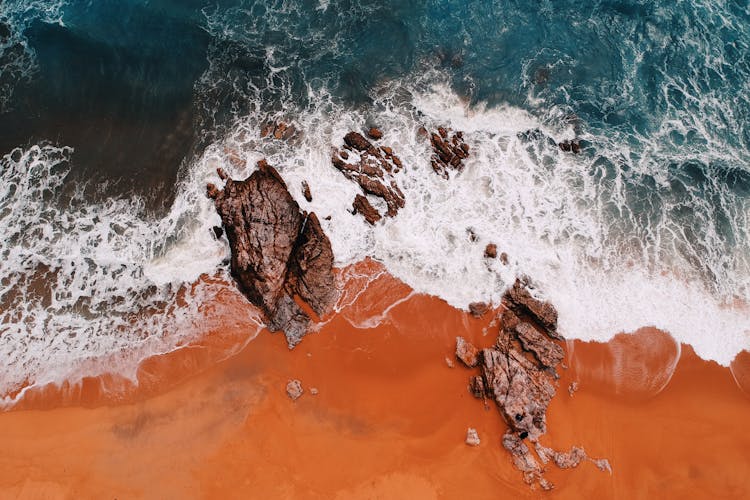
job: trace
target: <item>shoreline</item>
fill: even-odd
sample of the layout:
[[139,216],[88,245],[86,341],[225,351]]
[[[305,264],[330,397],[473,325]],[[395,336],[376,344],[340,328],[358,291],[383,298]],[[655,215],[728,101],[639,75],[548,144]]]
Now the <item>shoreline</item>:
[[[116,493],[142,497],[184,496],[220,499],[231,492],[274,497],[321,498],[409,495],[416,498],[447,498],[469,493],[475,498],[490,498],[505,492],[524,498],[535,498],[543,492],[527,488],[500,442],[506,426],[493,404],[487,409],[466,390],[471,370],[445,363],[454,356],[457,334],[483,348],[493,343],[497,332],[490,325],[492,313],[478,320],[434,297],[412,294],[406,285],[382,273],[349,305],[325,320],[320,332],[309,335],[291,352],[281,335],[262,331],[239,352],[219,360],[205,354],[211,349],[184,349],[146,360],[138,373],[146,383],[139,390],[111,401],[96,401],[96,392],[82,392],[73,406],[55,408],[55,393],[42,391],[25,408],[0,413],[0,436],[7,448],[0,461],[0,496],[90,497]],[[666,333],[645,329],[603,344],[570,341],[557,392],[548,410],[548,430],[541,443],[563,450],[579,444],[592,456],[609,459],[614,473],[602,473],[589,463],[564,471],[549,466],[547,476],[558,486],[548,495],[569,499],[585,493],[616,497],[618,493],[671,497],[688,494],[707,497],[738,494],[750,487],[749,438],[741,425],[750,415],[750,402],[737,385],[729,369],[699,358],[689,346],[681,346],[678,362],[669,382],[658,394],[637,376],[658,374],[676,358]],[[220,352],[228,346],[220,342],[242,333],[229,328],[206,337],[206,346]],[[624,381],[600,367],[611,366],[613,357],[630,364]],[[284,390],[290,379],[300,379],[306,392],[294,403]],[[467,427],[477,428],[482,444],[476,449],[463,444]],[[373,321],[384,309],[385,298],[396,299],[384,321]],[[653,344],[661,346],[656,355],[638,363]],[[580,387],[571,397],[566,389],[574,380]],[[376,271],[374,263],[360,263],[361,269]]]

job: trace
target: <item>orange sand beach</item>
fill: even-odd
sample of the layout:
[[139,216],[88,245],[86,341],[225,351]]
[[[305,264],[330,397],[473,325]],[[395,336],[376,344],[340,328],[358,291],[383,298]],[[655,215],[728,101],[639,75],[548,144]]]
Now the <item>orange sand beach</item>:
[[[541,442],[562,451],[581,444],[592,457],[609,459],[613,473],[602,472],[587,461],[571,471],[549,466],[547,476],[556,486],[550,493],[527,487],[500,442],[506,426],[494,405],[473,398],[466,387],[474,372],[453,361],[457,334],[484,348],[494,343],[498,328],[491,325],[492,313],[478,320],[436,298],[417,294],[368,260],[343,272],[375,277],[364,290],[353,278],[345,291],[352,300],[291,352],[282,337],[228,316],[224,327],[208,332],[200,342],[141,363],[137,387],[113,375],[86,379],[81,384],[30,390],[15,409],[0,414],[0,498],[300,498],[304,499],[437,498],[742,498],[750,492],[750,436],[745,427],[750,418],[750,353],[738,356],[731,370],[698,358],[690,347],[677,345],[668,335],[650,328],[617,337],[605,344],[569,341],[566,365],[548,413],[548,431]],[[290,379],[300,379],[306,392],[295,402],[284,390]],[[253,307],[229,292],[221,299],[226,310]],[[476,427],[482,444],[475,448],[464,444],[467,427]],[[576,382],[579,390],[569,395],[569,383]]]

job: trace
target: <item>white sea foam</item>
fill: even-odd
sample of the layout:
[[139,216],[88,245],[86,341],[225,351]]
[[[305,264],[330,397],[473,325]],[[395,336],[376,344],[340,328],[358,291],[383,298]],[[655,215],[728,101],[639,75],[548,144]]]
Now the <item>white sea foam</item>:
[[[312,94],[309,108],[276,118],[293,121],[300,133],[289,142],[260,138],[260,124],[268,117],[259,111],[239,122],[227,138],[209,147],[183,174],[172,210],[160,220],[147,217],[139,199],[113,199],[94,206],[64,184],[71,149],[40,145],[14,151],[2,158],[3,191],[0,196],[1,255],[0,278],[0,355],[5,361],[0,373],[0,391],[6,393],[27,384],[34,386],[115,370],[133,379],[138,363],[147,356],[169,351],[205,332],[222,313],[212,298],[225,286],[213,284],[190,285],[202,274],[220,269],[229,252],[225,242],[213,239],[210,228],[220,221],[204,192],[206,181],[219,182],[214,170],[221,165],[238,179],[248,175],[262,156],[277,166],[302,208],[316,212],[331,239],[338,266],[371,256],[383,262],[389,271],[420,292],[437,295],[459,308],[477,300],[497,302],[517,275],[529,274],[560,311],[560,329],[570,338],[605,340],[617,333],[653,324],[695,347],[699,355],[726,364],[749,344],[750,314],[743,308],[748,282],[747,256],[740,248],[733,254],[705,252],[708,268],[730,268],[712,275],[721,281],[707,284],[690,259],[674,249],[685,235],[677,232],[668,212],[658,221],[638,219],[631,201],[610,187],[629,180],[597,171],[600,154],[566,155],[547,139],[571,137],[571,129],[551,129],[520,109],[469,107],[445,85],[401,84],[393,82],[377,90],[374,105],[356,109],[341,107],[327,94]],[[340,145],[345,132],[376,124],[386,132],[382,143],[392,146],[407,166],[398,179],[408,201],[398,216],[371,227],[349,211],[358,188],[330,165],[331,145]],[[464,171],[446,181],[431,172],[429,144],[417,132],[422,125],[432,128],[442,124],[464,132],[472,151]],[[745,238],[747,207],[729,198],[724,202],[735,207],[737,239]],[[511,258],[508,266],[482,257],[485,244],[493,242]],[[617,203],[617,212],[630,221],[633,234],[619,234],[622,225],[610,206]],[[299,187],[304,179],[312,188],[313,202],[306,202]],[[247,160],[243,168],[229,161],[228,150]],[[710,207],[694,206],[700,217],[711,217]],[[709,230],[703,242],[709,248],[713,240]],[[538,135],[523,136],[529,130],[538,129]]]
[[216,270],[227,252],[224,244],[211,237],[209,228],[219,220],[209,201],[189,178],[182,187],[169,214],[155,221],[146,216],[140,199],[111,199],[101,204],[86,203],[81,194],[84,187],[64,185],[72,149],[38,144],[28,149],[15,149],[0,160],[2,171],[0,198],[0,259],[0,360],[0,394],[7,394],[25,386],[36,386],[114,371],[132,379],[139,362],[149,355],[167,352],[211,328],[212,322],[221,315],[214,305],[203,307],[227,285],[200,282],[191,287],[201,273]]
[[[750,276],[747,246],[739,245],[728,254],[715,225],[713,205],[696,195],[692,209],[703,226],[697,243],[679,226],[687,221],[673,217],[668,197],[654,219],[649,204],[640,209],[623,185],[633,181],[623,172],[611,172],[600,166],[603,158],[627,154],[623,150],[572,155],[562,152],[547,137],[559,140],[573,136],[572,128],[550,129],[527,113],[515,108],[486,109],[467,105],[445,85],[402,84],[393,82],[377,90],[373,106],[361,109],[344,109],[323,93],[312,100],[309,108],[292,116],[280,114],[276,118],[293,121],[302,134],[289,143],[259,138],[259,125],[267,118],[258,112],[241,122],[226,141],[208,150],[207,157],[221,163],[225,145],[242,153],[250,166],[262,156],[278,167],[300,205],[319,214],[332,242],[338,264],[343,265],[371,256],[385,263],[389,271],[419,291],[442,297],[456,307],[466,307],[470,302],[490,300],[497,304],[506,287],[519,275],[530,275],[560,311],[560,328],[567,337],[603,341],[618,333],[652,325],[670,332],[677,340],[691,344],[701,356],[727,365],[737,352],[750,346],[750,314],[740,305],[746,300]],[[358,188],[330,166],[331,145],[341,145],[344,133],[375,123],[386,133],[381,143],[391,145],[407,166],[399,180],[408,201],[397,217],[371,227],[348,212]],[[464,171],[446,182],[431,172],[429,144],[417,132],[423,123],[430,129],[442,124],[463,131],[472,149]],[[721,191],[738,240],[747,241],[747,203]],[[484,246],[492,241],[511,257],[509,266],[482,258]],[[311,183],[313,202],[305,202],[299,187],[303,179]],[[529,139],[522,134],[536,128],[538,135]],[[469,230],[478,236],[478,242],[471,241]],[[601,138],[587,137],[595,146]],[[232,172],[241,177],[250,170]]]

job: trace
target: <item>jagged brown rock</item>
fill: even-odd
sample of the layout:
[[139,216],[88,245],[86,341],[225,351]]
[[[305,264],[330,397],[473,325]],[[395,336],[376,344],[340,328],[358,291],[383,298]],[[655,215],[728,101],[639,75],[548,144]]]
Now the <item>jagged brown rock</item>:
[[290,348],[294,347],[306,333],[311,322],[310,316],[294,298],[298,297],[320,316],[329,310],[334,298],[333,255],[330,244],[315,214],[301,211],[276,170],[261,159],[256,171],[243,181],[230,180],[224,171],[219,170],[219,175],[226,183],[222,191],[212,184],[207,185],[207,194],[214,202],[230,244],[231,254],[231,272],[241,290],[251,302],[263,311],[270,331],[284,331]]
[[[492,399],[509,428],[502,440],[503,447],[510,452],[515,467],[523,473],[524,481],[531,485],[536,484],[547,491],[555,486],[544,477],[544,464],[552,461],[560,468],[576,467],[582,460],[589,459],[603,470],[610,465],[606,461],[590,459],[581,447],[574,447],[568,452],[559,452],[541,445],[538,439],[547,432],[546,411],[556,392],[554,383],[556,376],[555,369],[564,358],[564,348],[541,332],[531,323],[520,320],[513,310],[506,309],[500,317],[501,326],[496,344],[492,348],[483,349],[477,358],[482,375],[470,378],[470,391],[478,398],[488,397]],[[527,443],[533,443],[539,460],[533,454]],[[530,304],[529,298],[517,291],[524,299],[524,304]],[[535,304],[530,310],[537,309]],[[530,313],[524,309],[523,314]]]
[[402,168],[401,160],[396,156],[390,148],[377,147],[359,133],[350,131],[344,138],[344,146],[333,154],[332,163],[342,174],[359,185],[363,192],[381,198],[385,203],[387,208],[386,215],[392,217],[396,215],[399,209],[405,207],[405,198],[394,177]]
[[556,332],[558,316],[557,311],[551,303],[534,298],[528,288],[528,283],[523,282],[519,279],[516,279],[515,283],[506,293],[504,297],[511,308],[518,314],[524,313],[529,315],[544,327],[547,334],[556,339],[560,340],[563,338]]
[[499,257],[499,261],[500,260],[502,264],[507,266],[509,262],[508,254],[506,252],[502,252]]
[[278,140],[289,140],[297,133],[295,126],[286,123],[282,121],[274,122],[275,121],[270,121],[261,127],[260,134],[262,138],[271,137]]
[[456,357],[466,365],[471,368],[477,366],[479,350],[474,346],[458,335],[456,338]]
[[310,187],[307,181],[303,181],[302,184],[302,190],[304,198],[309,202],[312,202],[312,196]]
[[373,225],[380,220],[382,217],[378,211],[370,203],[364,195],[357,194],[353,203],[353,210],[355,214],[360,213],[369,224]]
[[546,336],[538,331],[530,324],[526,322],[521,322],[515,326],[515,331],[520,342],[524,349],[533,353],[537,360],[545,367],[553,367],[560,363],[564,357],[564,351],[560,346],[552,341]]
[[486,246],[484,254],[485,257],[493,259],[497,257],[497,245],[492,243],[491,243]]
[[470,379],[469,389],[472,395],[476,398],[481,399],[485,399],[486,390],[485,386],[484,381],[481,375],[477,375]]
[[449,178],[449,171],[454,170],[460,172],[464,169],[463,160],[467,158],[469,154],[469,146],[463,141],[463,132],[458,132],[452,133],[444,127],[439,127],[437,131],[430,134],[430,139],[434,154],[431,160],[431,164],[434,171],[446,180]]
[[383,136],[383,132],[379,129],[375,127],[373,127],[368,130],[367,135],[372,139],[376,140],[380,140]]
[[469,311],[472,316],[476,318],[480,318],[484,316],[490,309],[490,305],[484,302],[474,302],[469,304]]
[[516,326],[520,323],[520,320],[516,314],[510,309],[505,309],[500,316],[500,320],[503,330],[508,331],[514,330]]

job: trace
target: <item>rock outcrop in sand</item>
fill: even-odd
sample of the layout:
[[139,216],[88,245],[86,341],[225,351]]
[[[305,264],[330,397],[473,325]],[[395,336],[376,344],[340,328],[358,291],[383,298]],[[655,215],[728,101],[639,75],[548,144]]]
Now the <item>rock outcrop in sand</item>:
[[[557,341],[562,338],[556,332],[557,312],[551,304],[535,298],[521,281],[517,281],[506,296],[507,305],[515,310],[507,309],[500,316],[501,327],[495,346],[479,351],[476,359],[471,355],[478,350],[462,338],[458,337],[456,355],[468,366],[479,366],[481,374],[470,379],[469,389],[476,398],[493,400],[509,427],[502,440],[503,446],[511,454],[515,467],[524,474],[524,479],[529,485],[537,484],[544,490],[552,489],[554,485],[544,478],[544,465],[551,461],[561,468],[576,467],[580,462],[589,458],[582,447],[574,447],[568,452],[560,452],[540,445],[539,438],[547,432],[546,421],[546,411],[556,392],[557,368],[564,358],[564,349]],[[610,470],[606,460],[592,460],[601,470]]]
[[278,172],[265,161],[261,160],[256,171],[243,181],[231,180],[220,168],[219,175],[226,183],[222,191],[212,184],[207,185],[208,196],[213,199],[231,248],[231,271],[241,290],[253,304],[261,308],[271,331],[284,331],[290,348],[297,344],[307,331],[312,320],[309,314],[299,302],[303,302],[319,316],[328,311],[334,299],[333,255],[330,243],[315,214],[301,211]]
[[[339,171],[349,179],[357,183],[365,194],[380,198],[386,205],[386,216],[391,217],[395,216],[400,208],[405,207],[405,197],[398,185],[395,176],[403,167],[400,159],[395,155],[390,147],[378,147],[357,132],[349,132],[344,138],[344,145],[332,155],[332,163]],[[363,195],[361,199],[357,199],[354,206],[355,212],[362,213],[372,225],[382,216]],[[381,133],[371,133],[376,130],[371,128],[370,133],[371,137],[382,137]]]

